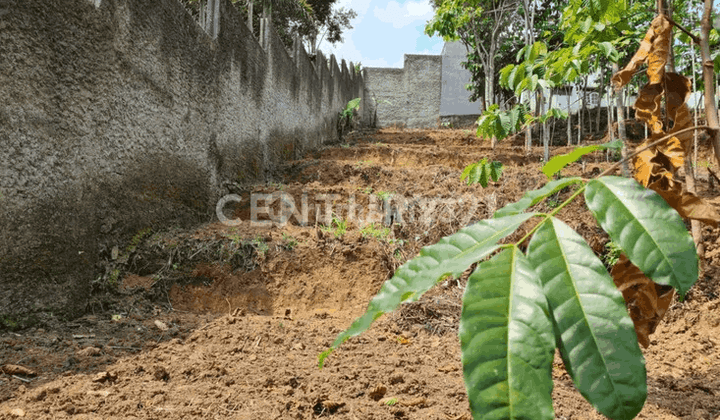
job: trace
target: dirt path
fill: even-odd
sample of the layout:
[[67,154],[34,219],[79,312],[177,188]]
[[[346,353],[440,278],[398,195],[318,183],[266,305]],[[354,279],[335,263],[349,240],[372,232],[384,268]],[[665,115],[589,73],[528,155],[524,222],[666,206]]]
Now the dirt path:
[[[47,316],[36,328],[0,334],[0,364],[20,365],[35,372],[0,373],[0,418],[73,419],[216,419],[470,419],[456,336],[464,278],[444,282],[420,300],[380,319],[370,331],[347,342],[329,358],[324,370],[317,370],[317,357],[366,307],[370,299],[395,269],[422,248],[466,225],[490,216],[492,212],[544,182],[540,169],[540,148],[527,157],[522,148],[503,144],[495,152],[474,142],[469,131],[384,131],[348,137],[348,143],[317,152],[282,169],[281,183],[233,191],[243,199],[227,216],[240,221],[233,227],[214,222],[191,231],[162,232],[142,237],[134,247],[120,251],[114,263],[121,270],[120,292],[93,301],[94,314],[67,323]],[[720,361],[720,230],[705,228],[708,257],[699,282],[683,303],[675,303],[653,337],[653,345],[647,351],[649,400],[638,419],[720,419]],[[602,419],[577,392],[556,356],[554,399],[557,419]],[[502,180],[485,188],[460,183],[461,168],[486,156],[506,164]],[[607,239],[579,203],[564,209],[560,216],[583,235],[600,255]],[[269,220],[268,213],[280,215],[282,202],[294,204],[296,213],[285,225],[257,226],[251,223],[250,201],[265,194],[275,199],[268,210],[258,212],[257,220]],[[565,174],[592,176],[608,166],[600,154],[568,169]],[[383,211],[383,200],[402,204],[396,212]],[[306,225],[303,221],[303,193],[307,198]],[[705,196],[720,206],[719,194]]]

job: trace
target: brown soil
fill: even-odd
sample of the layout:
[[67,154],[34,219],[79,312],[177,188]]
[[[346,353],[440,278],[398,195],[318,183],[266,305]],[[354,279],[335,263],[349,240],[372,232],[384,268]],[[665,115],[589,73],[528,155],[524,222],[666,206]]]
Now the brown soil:
[[[319,371],[316,358],[366,307],[369,301],[398,266],[426,246],[468,224],[480,220],[544,182],[540,169],[541,148],[529,154],[509,141],[492,150],[465,130],[385,130],[349,136],[345,145],[324,149],[286,166],[281,182],[232,191],[244,199],[232,211],[243,221],[231,227],[215,222],[188,231],[172,230],[146,236],[135,246],[120,248],[108,263],[108,271],[120,269],[119,283],[100,286],[86,317],[66,322],[46,313],[34,328],[0,333],[0,418],[64,419],[155,419],[307,419],[324,417],[342,419],[471,419],[462,377],[457,329],[465,276],[444,282],[419,300],[379,319],[370,330],[340,347]],[[646,350],[649,398],[638,419],[720,419],[720,229],[704,228],[707,253],[699,281],[684,301],[674,303]],[[286,226],[255,226],[250,221],[250,194],[289,194],[299,208],[304,191],[309,197],[307,225],[303,226],[293,217]],[[365,210],[390,195],[409,199],[464,198],[464,202],[427,209],[408,207],[402,223],[382,231],[383,212],[365,212],[364,223],[348,216],[350,196]],[[574,388],[558,357],[556,357],[554,399],[557,419],[602,419]],[[560,215],[602,255],[607,239],[580,202],[565,208]],[[458,178],[463,167],[485,157],[505,163],[502,180],[487,187],[463,185]],[[595,176],[610,165],[602,152],[564,170],[563,175]],[[707,191],[707,173],[701,172],[701,194],[720,208],[720,193]],[[316,194],[336,194],[333,215],[327,215]],[[327,216],[347,221],[347,233],[337,236],[337,222],[331,229],[323,228]],[[566,153],[570,148],[555,148],[553,154]],[[704,149],[700,160],[712,161]],[[376,230],[361,229],[371,221]],[[280,199],[270,207],[278,212]],[[568,192],[553,199],[561,202]]]

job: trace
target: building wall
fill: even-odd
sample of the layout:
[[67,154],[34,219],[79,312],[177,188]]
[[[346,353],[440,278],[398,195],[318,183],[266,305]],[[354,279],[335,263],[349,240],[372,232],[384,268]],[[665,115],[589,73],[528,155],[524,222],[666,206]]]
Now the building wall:
[[481,113],[482,105],[482,101],[470,102],[469,100],[470,92],[464,87],[471,82],[471,75],[469,71],[461,66],[461,62],[466,61],[467,52],[466,47],[459,41],[455,42],[445,42],[442,52],[442,80],[440,114],[441,118],[445,117],[462,116],[475,116],[476,119]]
[[437,127],[439,120],[441,85],[441,55],[411,55],[405,54],[404,68],[365,68],[364,73],[366,105],[363,112],[363,120],[368,121],[378,127],[397,126],[412,128]]
[[277,163],[294,157],[299,150],[336,140],[337,114],[350,99],[363,95],[363,78],[331,57],[329,68],[321,55],[313,63],[299,45],[290,56],[271,27],[257,41],[228,0],[220,0],[217,38],[208,35],[177,0],[12,0],[4,3],[0,15],[0,146],[0,314],[50,307],[71,310],[83,307],[90,280],[99,275],[99,263],[114,247],[144,228],[183,225],[210,220],[216,202],[230,182],[244,183],[271,178]]

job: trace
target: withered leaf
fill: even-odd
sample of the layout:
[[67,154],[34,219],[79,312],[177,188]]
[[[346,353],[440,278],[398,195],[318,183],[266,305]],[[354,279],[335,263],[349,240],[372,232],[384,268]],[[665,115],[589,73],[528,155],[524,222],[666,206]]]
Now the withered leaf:
[[656,35],[653,39],[653,43],[647,59],[648,63],[647,73],[650,84],[661,83],[665,72],[665,66],[668,59],[670,44],[670,37],[672,28],[672,24],[668,21],[665,15],[661,14],[652,21],[651,26]]
[[674,174],[678,169],[684,165],[686,151],[683,146],[677,138],[673,136],[666,141],[656,146],[656,155],[652,161],[660,165],[665,169]]
[[698,220],[713,227],[717,227],[720,222],[720,216],[714,208],[714,207],[695,194],[683,190],[682,183],[673,180],[672,177],[664,176],[651,182],[647,187],[655,191],[663,197],[668,203],[672,207],[684,218]]
[[[654,158],[655,154],[653,150],[647,149],[633,157],[633,164],[635,168],[635,172],[634,176],[637,181],[645,187],[649,184],[652,173],[652,168],[655,164],[650,161]],[[647,143],[643,143],[638,147],[644,147]]]
[[654,333],[655,329],[666,313],[674,297],[674,289],[669,286],[658,285],[644,275],[641,270],[631,263],[623,253],[618,262],[612,267],[611,274],[617,288],[621,291],[637,334],[639,343],[646,348],[650,345],[649,336]]
[[639,93],[634,105],[636,112],[636,119],[646,123],[651,134],[658,134],[663,133],[662,110],[661,106],[663,89],[662,84],[656,83],[654,84],[646,84]]
[[[664,81],[668,116],[673,122],[673,126],[669,133],[672,134],[678,131],[692,126],[692,121],[689,110],[686,103],[691,93],[691,80],[684,76],[674,73],[666,73]],[[677,137],[686,152],[690,149],[690,142],[693,137],[693,132],[688,132],[682,134]]]
[[649,61],[648,74],[651,83],[660,83],[665,64],[669,48],[670,36],[672,26],[664,15],[659,15],[652,21],[651,26],[641,43],[639,48],[628,65],[612,77],[611,82],[615,86],[615,90],[618,90],[628,83],[635,72],[645,61]]

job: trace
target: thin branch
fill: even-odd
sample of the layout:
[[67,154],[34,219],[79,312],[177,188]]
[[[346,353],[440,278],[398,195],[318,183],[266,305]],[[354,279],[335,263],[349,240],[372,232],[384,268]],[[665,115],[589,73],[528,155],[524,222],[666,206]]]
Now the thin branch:
[[700,46],[700,38],[692,33],[688,30],[673,20],[673,19],[666,15],[666,17],[670,23],[679,29],[690,37],[696,45]]

